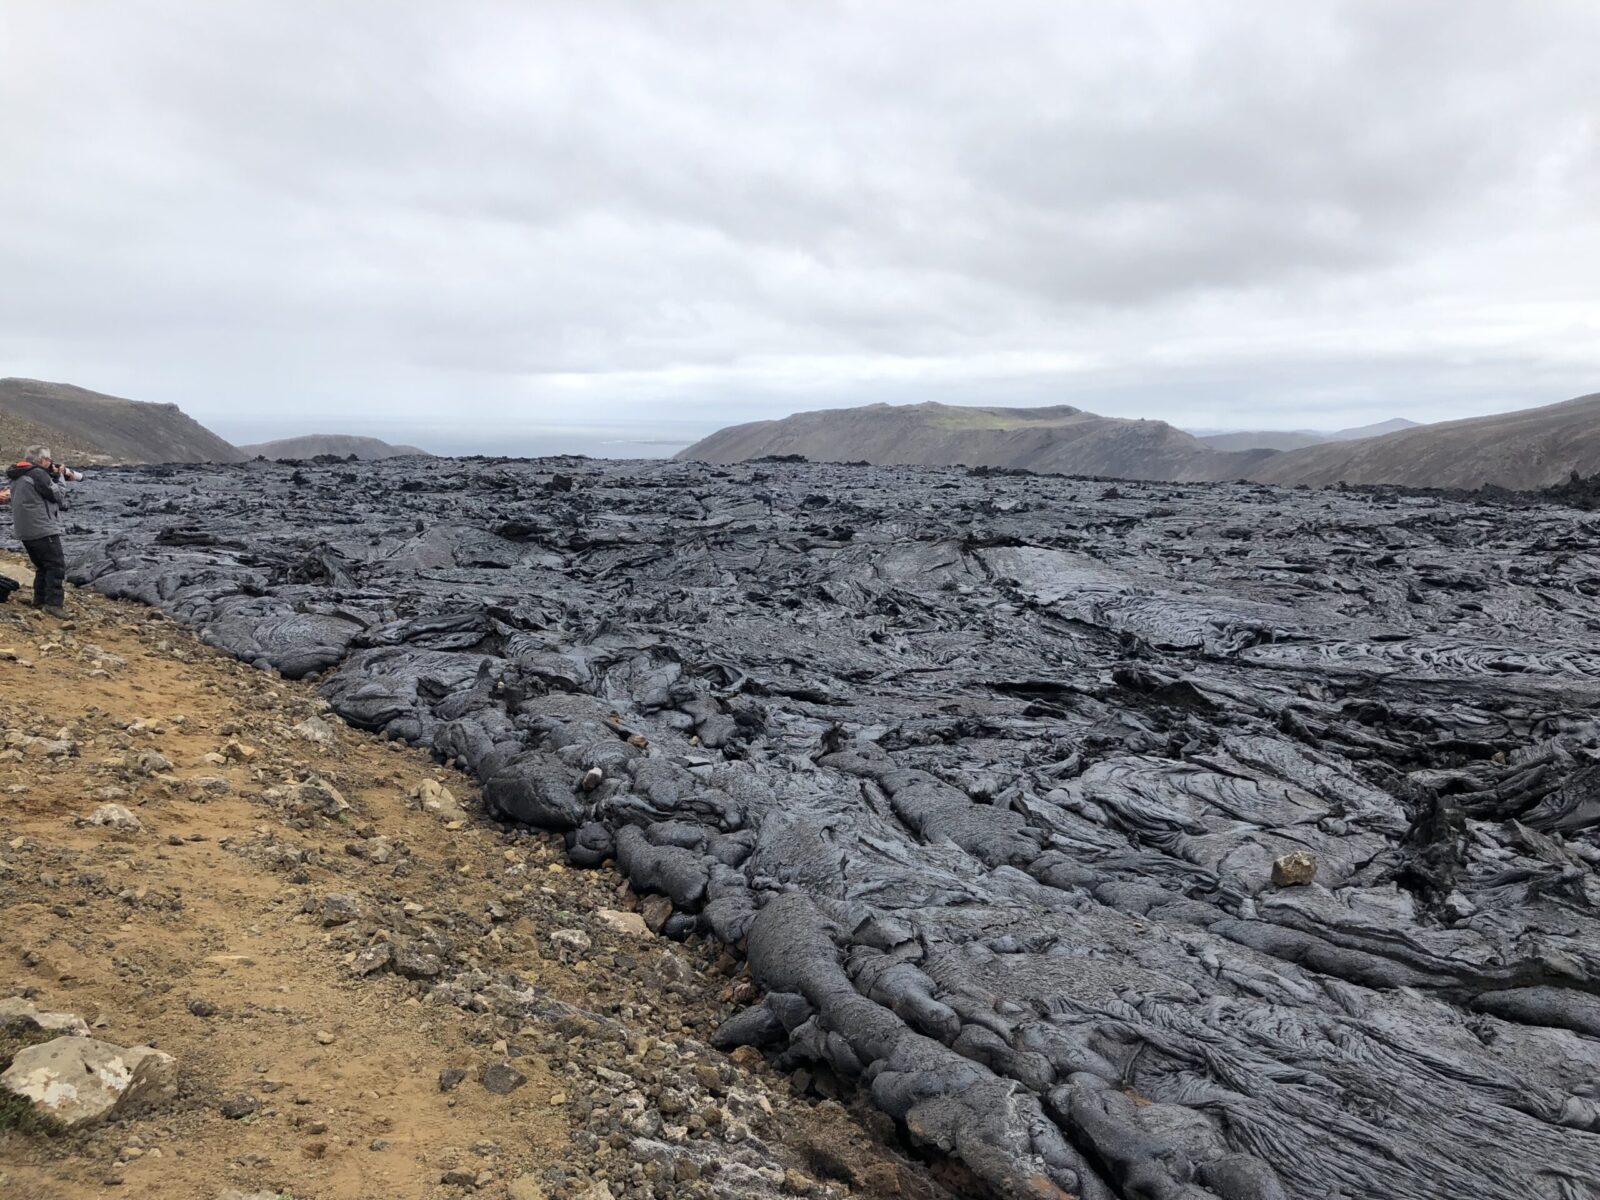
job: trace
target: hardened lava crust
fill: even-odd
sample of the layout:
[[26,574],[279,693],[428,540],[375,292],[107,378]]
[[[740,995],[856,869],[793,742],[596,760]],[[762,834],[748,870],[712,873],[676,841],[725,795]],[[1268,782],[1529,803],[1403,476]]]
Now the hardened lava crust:
[[671,900],[668,936],[702,933],[743,952],[765,996],[719,1032],[841,1087],[860,1087],[918,1143],[961,1160],[994,1196],[1138,1200],[1572,1200],[1600,1195],[1600,755],[1600,517],[1559,505],[1408,493],[1093,481],[984,472],[767,462],[727,467],[671,462],[404,460],[380,464],[274,463],[103,471],[76,490],[73,580],[163,608],[240,658],[297,677],[317,672],[332,707],[352,725],[430,747],[473,771],[500,817],[566,833],[569,856]]

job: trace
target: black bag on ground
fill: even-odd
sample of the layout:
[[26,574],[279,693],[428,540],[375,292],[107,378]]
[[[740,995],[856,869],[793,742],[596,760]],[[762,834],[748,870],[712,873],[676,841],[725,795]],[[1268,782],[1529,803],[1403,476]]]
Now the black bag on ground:
[[20,589],[20,582],[7,576],[0,575],[0,604],[8,601],[12,593]]

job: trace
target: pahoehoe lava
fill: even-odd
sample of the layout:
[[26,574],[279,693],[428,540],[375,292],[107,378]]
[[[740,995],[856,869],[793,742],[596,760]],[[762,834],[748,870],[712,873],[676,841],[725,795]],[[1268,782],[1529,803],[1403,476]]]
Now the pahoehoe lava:
[[[814,465],[442,460],[421,464],[266,464],[104,471],[77,491],[74,581],[162,607],[242,659],[321,680],[334,709],[353,725],[430,746],[474,772],[500,816],[564,832],[577,864],[615,863],[637,889],[670,897],[669,936],[699,932],[743,950],[766,998],[721,1029],[724,1044],[753,1044],[827,1082],[860,1086],[920,1144],[959,1158],[995,1196],[1159,1200],[1550,1199],[1600,1196],[1600,786],[1594,706],[1600,695],[1600,518],[1555,505],[1506,506],[1437,496],[1226,485],[1128,484],[950,470]],[[1315,883],[1275,887],[1273,861],[1298,850],[1316,858]]]

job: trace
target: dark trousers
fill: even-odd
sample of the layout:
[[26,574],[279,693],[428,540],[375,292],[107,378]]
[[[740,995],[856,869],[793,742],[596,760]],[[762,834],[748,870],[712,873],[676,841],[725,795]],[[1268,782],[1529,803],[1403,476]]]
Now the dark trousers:
[[63,605],[66,568],[63,538],[59,535],[26,540],[23,544],[35,568],[34,589],[34,604],[39,607]]

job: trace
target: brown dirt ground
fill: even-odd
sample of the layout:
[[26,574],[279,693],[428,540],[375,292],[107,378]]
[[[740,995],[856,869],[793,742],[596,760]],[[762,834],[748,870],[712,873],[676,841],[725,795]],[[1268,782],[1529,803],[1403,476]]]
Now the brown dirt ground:
[[[565,1084],[536,1053],[515,1060],[530,1082],[506,1097],[469,1082],[443,1095],[438,1072],[493,1061],[495,1039],[517,1035],[489,1015],[419,1001],[414,984],[393,975],[353,978],[350,942],[301,905],[329,891],[391,889],[418,903],[478,911],[530,880],[573,908],[634,902],[614,875],[563,870],[553,840],[508,836],[476,817],[448,824],[407,800],[422,779],[441,780],[473,811],[471,783],[419,751],[383,742],[333,721],[337,740],[326,747],[289,736],[289,728],[322,705],[313,687],[245,668],[154,611],[79,591],[68,598],[75,619],[68,627],[14,603],[0,607],[0,729],[78,742],[78,756],[54,760],[0,747],[0,995],[29,994],[40,1007],[81,1013],[107,1041],[156,1045],[178,1058],[183,1086],[174,1106],[94,1130],[50,1138],[0,1131],[0,1194],[10,1200],[213,1199],[229,1187],[326,1200],[462,1196],[439,1177],[454,1166],[495,1172],[477,1194],[502,1197],[515,1176],[561,1163],[605,1176],[606,1162],[574,1163],[574,1117],[550,1099]],[[541,956],[549,936],[525,915],[498,927],[488,951],[497,969],[511,969],[563,999],[613,1013],[623,1003],[657,1036],[706,1031],[729,1010],[736,982],[696,968],[705,998],[697,1012],[660,997],[647,1015],[637,990],[584,962],[568,964]],[[352,830],[331,820],[290,828],[260,798],[275,782],[315,774],[338,784],[359,823],[410,848],[417,870],[406,880],[362,881],[346,848]],[[874,1158],[885,1196],[917,1193],[903,1159],[870,1148],[856,1119],[837,1103],[810,1107],[808,1138]],[[145,829],[131,835],[74,823],[102,802],[105,787],[122,788]],[[260,851],[282,843],[313,852],[296,884]],[[248,1090],[266,1105],[244,1121],[223,1118],[220,1100]],[[251,761],[208,762],[234,738],[257,752]],[[126,764],[151,749],[173,764],[148,775]],[[190,781],[222,775],[232,790],[220,796],[201,791]],[[25,561],[0,555],[0,571],[28,580]],[[214,1017],[189,1012],[193,998],[216,1005]],[[753,1074],[786,1091],[784,1080],[759,1065]],[[656,954],[664,944],[646,937],[637,953]]]

